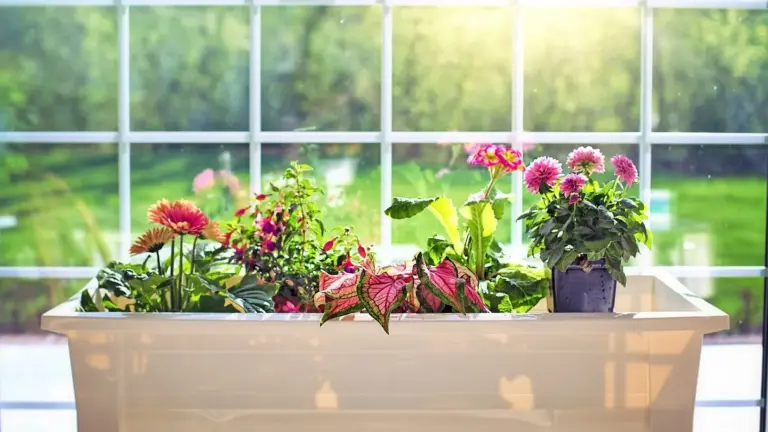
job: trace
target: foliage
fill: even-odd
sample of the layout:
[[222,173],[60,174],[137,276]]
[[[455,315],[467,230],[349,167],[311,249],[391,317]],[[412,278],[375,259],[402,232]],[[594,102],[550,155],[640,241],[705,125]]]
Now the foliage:
[[[568,165],[574,172],[561,179],[560,165],[550,158],[542,157],[532,163],[526,175],[526,182],[530,191],[541,194],[541,199],[519,218],[524,220],[530,239],[529,256],[538,255],[547,266],[563,272],[576,261],[586,272],[591,269],[591,261],[604,260],[611,275],[622,284],[626,284],[624,263],[639,253],[641,244],[651,247],[653,237],[644,222],[647,217],[644,203],[627,193],[627,188],[637,181],[637,170],[628,158],[616,155],[612,160],[616,168],[616,178],[602,185],[592,176],[604,171],[604,159],[599,150],[582,147],[569,154]],[[546,177],[533,176],[539,166],[558,170],[546,172]]]
[[465,314],[467,310],[478,312],[488,312],[487,307],[477,291],[478,281],[471,271],[447,258],[435,266],[427,265],[422,254],[418,254],[414,263],[401,263],[379,268],[371,258],[366,259],[354,273],[342,273],[334,275],[321,273],[321,291],[315,295],[315,305],[325,308],[321,324],[330,319],[365,310],[381,325],[385,332],[389,333],[389,317],[392,312],[440,312],[446,304],[454,310]]
[[[131,253],[144,259],[141,264],[112,262],[97,274],[98,287],[92,294],[84,289],[80,301],[80,309],[85,312],[106,311],[155,312],[271,312],[274,306],[272,299],[277,286],[255,276],[244,276],[241,268],[228,263],[228,250],[217,243],[221,238],[217,224],[211,221],[189,201],[182,200],[171,202],[161,200],[149,209],[148,216],[149,220],[162,226],[148,230],[131,246]],[[170,253],[161,258],[161,252],[170,242]],[[192,245],[184,244],[184,235],[193,237]],[[199,240],[205,242],[198,245]]]
[[354,268],[353,263],[367,256],[370,249],[363,246],[350,227],[336,228],[331,231],[335,237],[324,242],[325,228],[321,218],[321,213],[315,201],[316,196],[324,192],[305,176],[313,168],[293,161],[279,182],[270,183],[268,193],[258,194],[251,205],[236,212],[235,220],[229,224],[225,244],[234,247],[235,251],[232,261],[245,267],[245,271],[278,286],[278,311],[290,312],[294,311],[311,312],[316,310],[312,299],[318,288],[320,273]]

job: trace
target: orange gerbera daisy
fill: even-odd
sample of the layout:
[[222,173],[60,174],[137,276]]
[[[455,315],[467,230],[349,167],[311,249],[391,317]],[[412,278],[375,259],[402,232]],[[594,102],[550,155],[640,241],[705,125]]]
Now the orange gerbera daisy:
[[209,223],[208,217],[193,203],[187,200],[178,200],[171,202],[165,199],[162,199],[148,209],[148,218],[150,222],[159,224],[171,229],[178,234],[182,234],[200,235]]
[[175,235],[173,231],[164,227],[162,228],[152,228],[148,230],[140,236],[138,238],[130,248],[129,251],[131,255],[137,255],[148,252],[153,253],[158,252],[168,242],[172,240]]
[[205,239],[212,240],[218,242],[223,242],[225,236],[220,230],[218,222],[211,221],[205,228],[202,233],[201,237]]

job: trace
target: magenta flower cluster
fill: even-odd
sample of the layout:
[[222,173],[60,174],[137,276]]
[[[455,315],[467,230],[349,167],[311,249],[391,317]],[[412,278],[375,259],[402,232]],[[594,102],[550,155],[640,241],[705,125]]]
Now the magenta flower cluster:
[[488,144],[482,144],[477,149],[468,159],[467,163],[471,165],[481,165],[493,169],[497,169],[501,167],[505,173],[517,171],[523,171],[525,168],[521,152],[517,150],[500,145]]
[[[525,171],[524,181],[528,190],[533,193],[546,193],[554,189],[558,182],[561,191],[571,204],[577,203],[580,199],[580,193],[589,180],[589,176],[595,173],[605,173],[605,158],[599,150],[588,146],[578,148],[569,154],[567,160],[567,165],[573,172],[563,177],[562,166],[560,162],[550,157],[539,157],[530,164]],[[615,169],[615,175],[630,188],[638,179],[637,169],[631,159],[622,155],[611,157],[611,162]]]

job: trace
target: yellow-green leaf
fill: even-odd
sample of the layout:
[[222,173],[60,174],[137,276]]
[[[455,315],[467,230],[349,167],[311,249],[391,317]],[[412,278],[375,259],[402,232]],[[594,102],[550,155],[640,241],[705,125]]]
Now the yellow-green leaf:
[[457,213],[452,201],[444,197],[440,197],[429,205],[428,209],[438,220],[445,230],[448,239],[451,243],[455,251],[460,254],[463,252],[463,245],[460,239],[458,219]]

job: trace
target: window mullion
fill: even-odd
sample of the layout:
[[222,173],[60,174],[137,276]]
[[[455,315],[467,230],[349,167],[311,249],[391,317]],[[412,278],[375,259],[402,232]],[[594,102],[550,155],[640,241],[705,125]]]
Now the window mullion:
[[[524,40],[525,27],[524,8],[519,4],[514,8],[512,21],[513,27],[512,35],[513,39],[512,44],[513,48],[512,81],[511,91],[512,95],[511,120],[512,132],[512,144],[515,149],[522,151],[522,143],[524,128]],[[516,172],[511,174],[511,185],[514,196],[512,207],[511,245],[513,253],[522,252],[523,244],[523,222],[517,220],[522,213],[522,202],[523,186],[521,173]]]
[[385,4],[382,8],[381,72],[380,118],[381,126],[381,146],[380,150],[381,164],[381,207],[380,246],[382,251],[386,251],[388,258],[392,253],[392,243],[391,220],[383,212],[390,204],[392,200],[392,142],[391,138],[392,130],[392,89],[393,71],[392,62],[393,38],[392,7]]
[[262,160],[261,123],[261,19],[262,7],[253,1],[250,11],[250,44],[249,97],[249,165],[250,187],[251,193],[261,193],[261,164]]
[[129,258],[128,253],[131,242],[131,144],[129,140],[130,128],[130,7],[118,2],[117,7],[118,53],[118,185],[119,207],[119,259],[125,261]]

